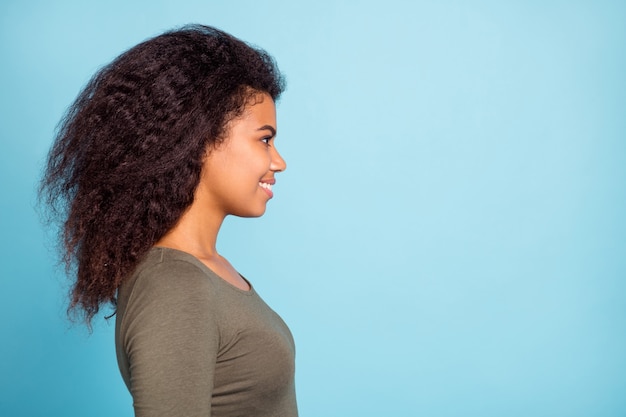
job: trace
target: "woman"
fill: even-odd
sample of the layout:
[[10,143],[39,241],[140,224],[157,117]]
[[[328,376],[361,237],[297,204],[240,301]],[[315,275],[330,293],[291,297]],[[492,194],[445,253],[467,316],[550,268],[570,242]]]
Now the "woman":
[[82,313],[88,325],[104,303],[116,305],[116,345],[119,368],[132,395],[136,416],[296,416],[293,338],[283,321],[261,300],[250,284],[216,250],[216,238],[225,216],[261,217],[272,194],[275,175],[287,167],[275,147],[276,123],[274,103],[283,90],[283,79],[270,56],[217,29],[196,25],[162,34],[127,51],[97,73],[67,112],[52,148],[42,184],[42,196],[63,221],[64,259],[75,277],[69,310]]

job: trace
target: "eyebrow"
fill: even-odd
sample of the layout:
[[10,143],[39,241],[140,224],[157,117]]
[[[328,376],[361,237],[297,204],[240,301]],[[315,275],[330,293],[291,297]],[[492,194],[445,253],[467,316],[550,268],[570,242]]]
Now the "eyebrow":
[[273,127],[269,125],[265,125],[256,130],[260,131],[263,130],[268,130],[271,132],[272,136],[272,137],[276,136],[276,129]]

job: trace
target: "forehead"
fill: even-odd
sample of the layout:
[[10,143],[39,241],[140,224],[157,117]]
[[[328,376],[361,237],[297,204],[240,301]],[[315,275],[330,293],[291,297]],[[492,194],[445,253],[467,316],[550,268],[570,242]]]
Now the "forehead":
[[251,122],[263,122],[264,125],[271,121],[275,126],[276,112],[274,100],[266,93],[260,93],[252,96],[248,101],[240,117],[234,120],[247,120]]
[[260,131],[264,135],[269,131],[273,136],[277,130],[276,121],[276,115],[275,104],[271,96],[264,94],[254,95],[254,99],[250,99],[241,114],[235,118],[229,121],[225,130],[225,138],[226,142],[231,141],[233,137],[250,137],[257,136]]

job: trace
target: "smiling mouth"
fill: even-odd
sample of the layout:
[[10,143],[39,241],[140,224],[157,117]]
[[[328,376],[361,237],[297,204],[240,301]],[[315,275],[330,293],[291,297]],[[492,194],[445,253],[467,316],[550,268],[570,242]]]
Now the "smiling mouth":
[[272,187],[274,185],[266,182],[265,182],[259,182],[259,184],[270,197],[273,197]]
[[265,189],[271,191],[272,191],[272,184],[261,182],[259,182],[260,186]]

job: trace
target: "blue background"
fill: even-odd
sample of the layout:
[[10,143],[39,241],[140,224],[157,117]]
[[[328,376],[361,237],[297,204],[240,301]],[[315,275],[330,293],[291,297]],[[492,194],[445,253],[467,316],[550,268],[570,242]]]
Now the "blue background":
[[214,25],[270,51],[288,77],[288,89],[279,105],[279,146],[289,166],[278,178],[275,197],[263,219],[228,219],[221,234],[220,249],[291,326],[297,341],[297,386],[301,416],[625,416],[626,408],[626,2],[618,1],[245,1],[110,1],[5,1],[0,4],[0,215],[0,274],[4,288],[0,293],[0,416],[132,416],[131,399],[119,375],[114,353],[113,325],[99,318],[93,334],[67,323],[64,313],[67,284],[35,211],[35,188],[57,121],[96,69],[141,40],[190,21]]

